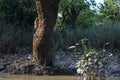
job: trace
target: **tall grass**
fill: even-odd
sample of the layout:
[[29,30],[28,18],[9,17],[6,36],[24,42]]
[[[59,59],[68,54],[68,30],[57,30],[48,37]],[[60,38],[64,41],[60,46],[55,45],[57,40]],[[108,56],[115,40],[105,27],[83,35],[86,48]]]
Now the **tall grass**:
[[[120,23],[118,22],[113,25],[112,23],[106,23],[104,24],[91,26],[87,28],[84,28],[84,26],[80,27],[78,27],[74,30],[72,30],[68,27],[70,26],[63,26],[62,28],[58,28],[54,30],[52,41],[52,49],[55,50],[67,50],[69,46],[73,45],[78,42],[82,39],[86,38],[87,39],[88,39],[91,47],[99,48],[103,48],[103,46],[105,43],[109,43],[108,48],[111,49],[120,49]],[[0,26],[0,52],[3,51],[8,51],[17,47],[28,47],[26,46],[32,47],[33,32],[34,32],[33,26],[29,26],[28,28],[24,28],[26,27],[25,25],[21,26],[19,26],[8,24],[1,23]]]
[[5,25],[7,24],[1,24],[0,27],[0,52],[14,52],[17,47],[23,47],[30,46],[31,48],[32,44],[32,39],[33,33],[33,29],[29,30],[26,29],[20,26],[19,27],[14,25],[9,24]]
[[85,27],[79,27],[75,30],[72,30],[68,28],[66,30],[62,31],[57,29],[55,32],[53,40],[53,48],[56,50],[61,49],[66,50],[68,47],[69,46],[74,44],[82,39],[86,38],[87,39],[88,39],[90,44],[89,45],[96,48],[103,48],[103,46],[105,43],[109,43],[109,45],[107,47],[110,49],[120,49],[120,24],[118,21],[117,23],[113,25],[112,23],[107,23],[98,25],[90,26],[89,28],[85,29],[83,28]]

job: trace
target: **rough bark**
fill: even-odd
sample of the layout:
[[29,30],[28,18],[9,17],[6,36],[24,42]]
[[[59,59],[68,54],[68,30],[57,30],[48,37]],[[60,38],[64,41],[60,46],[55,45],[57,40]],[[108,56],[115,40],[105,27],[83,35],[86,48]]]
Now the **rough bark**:
[[51,37],[53,32],[53,28],[56,22],[57,15],[58,11],[58,8],[59,0],[34,0],[36,1],[36,5],[38,16],[35,21],[34,28],[35,26],[35,31],[33,39],[33,61],[37,63],[40,63],[42,65],[46,65],[46,66],[51,64],[50,43]]

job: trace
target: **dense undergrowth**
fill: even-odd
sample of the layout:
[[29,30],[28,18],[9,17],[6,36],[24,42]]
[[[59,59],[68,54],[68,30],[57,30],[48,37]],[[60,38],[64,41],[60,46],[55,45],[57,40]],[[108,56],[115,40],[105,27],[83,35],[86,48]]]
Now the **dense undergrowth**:
[[[52,41],[52,49],[56,51],[57,50],[68,50],[68,47],[72,45],[73,45],[78,42],[82,39],[88,39],[89,41],[88,45],[92,47],[94,47],[98,49],[103,48],[103,47],[105,43],[110,43],[107,46],[107,48],[112,49],[119,49],[120,47],[120,23],[118,22],[117,22],[113,25],[112,23],[108,23],[96,25],[91,26],[87,28],[84,28],[84,26],[79,26],[75,29],[74,30],[69,28],[69,26],[67,26],[57,27],[54,31]],[[0,52],[14,52],[15,49],[16,51],[16,47],[32,47],[32,40],[34,31],[33,26],[25,25],[18,26],[18,25],[7,24],[1,23],[0,26]]]

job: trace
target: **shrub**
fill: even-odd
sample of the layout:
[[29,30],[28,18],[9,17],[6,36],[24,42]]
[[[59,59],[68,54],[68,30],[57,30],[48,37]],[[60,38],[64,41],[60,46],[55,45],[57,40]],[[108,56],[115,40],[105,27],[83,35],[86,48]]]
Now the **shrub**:
[[110,61],[110,57],[112,56],[110,53],[110,55],[105,51],[105,47],[103,50],[104,51],[96,51],[96,50],[91,48],[91,47],[88,48],[85,44],[86,39],[82,39],[81,41],[83,48],[84,55],[83,53],[82,58],[82,60],[78,61],[76,66],[77,68],[77,72],[78,74],[82,74],[84,78],[84,80],[106,80],[106,72],[105,69],[106,71],[106,66],[109,61]]

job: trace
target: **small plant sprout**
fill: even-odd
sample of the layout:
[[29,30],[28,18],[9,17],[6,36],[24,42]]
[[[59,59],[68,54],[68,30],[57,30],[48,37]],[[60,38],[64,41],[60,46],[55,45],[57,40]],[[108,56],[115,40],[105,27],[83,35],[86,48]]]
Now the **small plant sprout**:
[[103,46],[103,52],[107,51],[106,50],[106,46],[109,45],[109,41],[107,44],[106,42]]
[[78,43],[77,43],[73,46],[68,47],[68,49],[73,50],[74,50],[75,54],[73,54],[77,57],[80,53],[80,46],[79,48],[80,44]]

